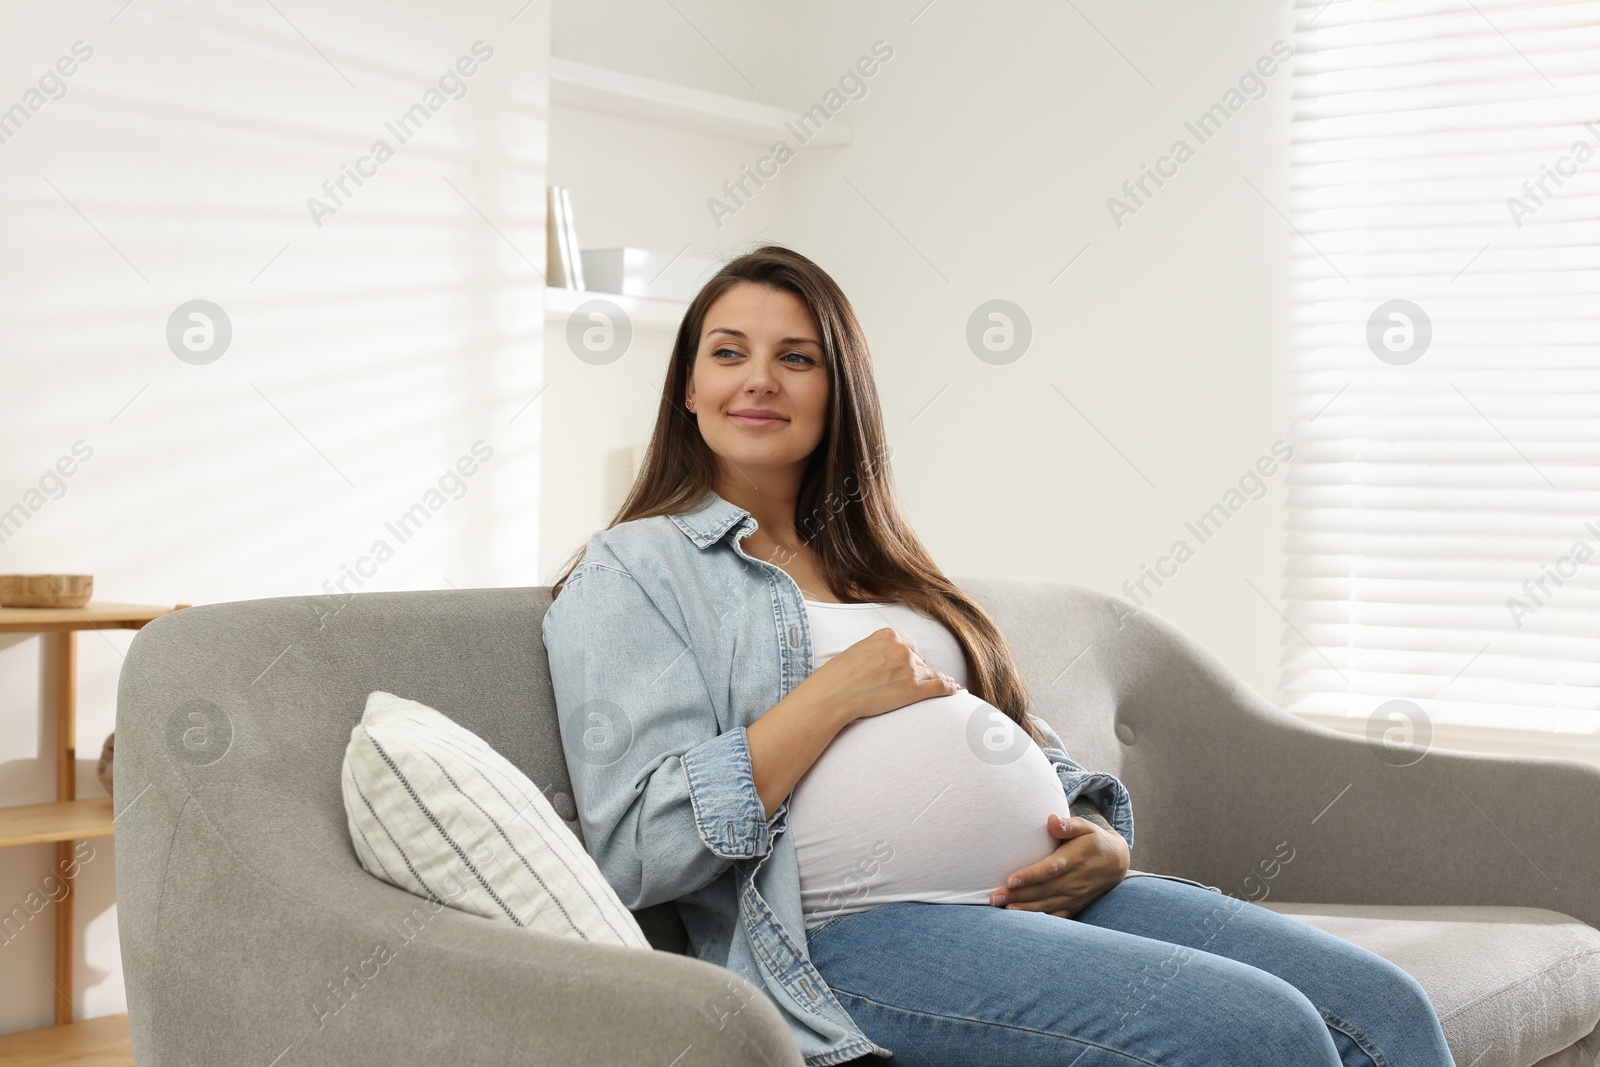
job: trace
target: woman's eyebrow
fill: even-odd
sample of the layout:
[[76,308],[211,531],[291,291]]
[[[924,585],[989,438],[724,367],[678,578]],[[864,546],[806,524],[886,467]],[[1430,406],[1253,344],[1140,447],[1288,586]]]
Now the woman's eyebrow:
[[[779,343],[784,345],[797,344],[809,344],[821,347],[820,342],[810,338],[802,337],[787,337],[780,339]],[[745,333],[736,329],[724,327],[718,327],[707,331],[707,336],[719,333],[731,335],[744,340],[748,339]]]

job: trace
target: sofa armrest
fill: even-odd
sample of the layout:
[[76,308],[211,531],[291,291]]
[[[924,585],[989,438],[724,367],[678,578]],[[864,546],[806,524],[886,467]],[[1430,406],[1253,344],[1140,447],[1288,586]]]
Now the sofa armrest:
[[[803,1060],[778,1009],[761,991],[731,971],[691,957],[537,933],[423,901],[374,879],[336,928],[363,932],[371,942],[387,937],[395,953],[374,979],[374,1002],[341,1029],[336,1014],[319,1027],[313,1011],[305,1011],[304,1062],[381,1066],[400,1063],[615,1065],[681,1063],[691,1047],[693,1062],[731,1067],[803,1067]],[[421,932],[407,943],[370,916],[393,913],[397,907],[428,918]],[[412,1024],[419,1019],[431,1020],[425,1029]],[[384,1033],[397,1038],[388,1048]]]
[[367,874],[354,856],[340,785],[341,758],[369,691],[383,687],[448,711],[553,791],[558,811],[568,789],[538,636],[545,590],[493,590],[362,594],[318,625],[319,598],[302,597],[199,606],[161,617],[136,634],[119,679],[114,843],[85,842],[115,856],[119,935],[135,1057],[141,1067],[211,1064],[471,1065],[756,1064],[802,1067],[803,1059],[775,1003],[736,972],[692,957],[548,935],[433,904]]
[[[135,1059],[144,1067],[201,1063],[336,1063],[350,1067],[387,1067],[398,1064],[553,1064],[604,1067],[621,1063],[671,1064],[691,1047],[697,1065],[803,1067],[803,1060],[778,1010],[760,990],[729,970],[686,956],[548,935],[429,902],[368,875],[328,846],[308,846],[297,872],[283,872],[278,825],[266,826],[267,848],[253,855],[236,835],[234,814],[253,806],[234,790],[208,790],[167,801],[178,808],[169,856],[132,860],[120,830],[118,872],[146,882],[163,869],[158,915],[120,928],[124,954],[139,980],[129,999]],[[163,804],[153,791],[138,801],[148,821]],[[184,856],[205,856],[202,864],[183,866]]]
[[1124,747],[1124,778],[1133,797],[1141,849],[1136,866],[1185,874],[1247,899],[1340,903],[1514,905],[1548,908],[1600,927],[1600,768],[1581,761],[1477,754],[1431,747],[1406,767],[1380,744],[1300,719],[1275,707],[1179,628],[1147,611],[1104,633],[1106,658],[1138,667],[1117,672],[1117,732]]

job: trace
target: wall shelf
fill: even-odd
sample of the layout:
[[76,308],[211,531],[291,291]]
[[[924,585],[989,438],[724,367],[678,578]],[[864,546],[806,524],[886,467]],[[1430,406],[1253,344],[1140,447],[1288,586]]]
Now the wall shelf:
[[802,146],[800,134],[792,131],[786,123],[809,135],[804,145],[842,145],[851,143],[852,133],[849,123],[834,117],[819,128],[799,126],[799,113],[738,98],[568,60],[550,58],[550,100],[556,104],[672,126],[691,131],[743,141],[766,148],[781,138],[796,150]]
[[556,287],[546,287],[544,306],[547,318],[569,315],[585,302],[594,299],[605,299],[618,305],[628,316],[633,327],[648,327],[676,331],[688,307],[686,302],[585,290],[578,290]]

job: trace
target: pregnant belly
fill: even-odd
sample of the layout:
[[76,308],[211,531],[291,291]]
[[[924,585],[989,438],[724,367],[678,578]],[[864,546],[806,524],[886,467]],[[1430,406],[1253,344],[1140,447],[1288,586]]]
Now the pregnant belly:
[[857,720],[842,730],[796,787],[789,801],[788,830],[796,845],[807,928],[833,917],[901,901],[984,904],[1012,872],[1048,857],[1061,843],[1046,828],[1048,814],[1069,815],[1069,806],[1054,767],[1023,730],[1006,715],[964,689],[952,695],[924,700],[886,714]]

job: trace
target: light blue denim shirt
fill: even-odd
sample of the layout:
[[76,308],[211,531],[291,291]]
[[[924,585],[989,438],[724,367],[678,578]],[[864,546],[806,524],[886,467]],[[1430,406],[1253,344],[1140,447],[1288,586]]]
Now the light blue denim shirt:
[[[810,961],[803,921],[797,853],[787,826],[787,798],[767,820],[755,785],[746,730],[813,671],[808,617],[798,585],[780,566],[748,556],[739,542],[758,527],[750,513],[713,492],[693,511],[630,521],[592,535],[581,561],[543,619],[542,630],[579,820],[590,854],[629,910],[675,900],[695,956],[733,970],[769,995],[781,1009],[807,1065],[837,1064],[868,1054],[891,1056],[856,1026]],[[1059,737],[1042,718],[1030,717],[1051,744],[1043,751],[1058,772],[1068,801],[1089,797],[1132,848],[1133,819],[1130,795],[1117,777],[1087,770],[1069,758]]]

